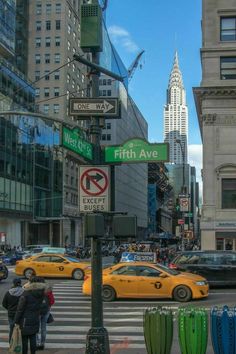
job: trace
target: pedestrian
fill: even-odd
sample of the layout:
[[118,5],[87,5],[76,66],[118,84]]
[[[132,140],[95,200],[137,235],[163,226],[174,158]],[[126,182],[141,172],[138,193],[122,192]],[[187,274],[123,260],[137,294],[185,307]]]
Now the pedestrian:
[[21,285],[21,280],[20,278],[17,278],[13,279],[13,284],[12,288],[8,290],[5,294],[2,302],[2,306],[8,311],[9,333],[9,342],[10,342],[14,326],[14,320],[17,308],[18,303],[21,295],[23,294],[24,290]]
[[51,307],[55,302],[54,296],[52,290],[52,288],[48,286],[43,278],[39,278],[39,282],[45,284],[45,289],[43,301],[41,306],[40,315],[40,325],[39,332],[37,335],[37,350],[44,350],[45,346],[47,329],[47,322],[50,314],[51,308]]
[[30,343],[30,354],[36,354],[36,335],[39,331],[40,317],[40,312],[42,304],[44,298],[45,288],[45,284],[39,281],[39,277],[34,276],[31,279],[30,283],[24,291],[20,298],[17,308],[14,321],[16,325],[20,326],[22,337],[22,354],[28,354],[28,340]]

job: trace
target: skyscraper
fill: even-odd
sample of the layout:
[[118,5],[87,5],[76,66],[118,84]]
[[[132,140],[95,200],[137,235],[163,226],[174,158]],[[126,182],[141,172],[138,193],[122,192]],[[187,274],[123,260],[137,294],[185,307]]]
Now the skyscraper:
[[167,102],[164,108],[164,141],[169,143],[170,149],[170,162],[179,164],[183,163],[183,159],[185,164],[187,163],[187,152],[188,130],[188,108],[186,104],[186,95],[185,91],[181,72],[179,68],[178,58],[177,51],[175,54],[173,67],[170,75],[168,87],[167,92]]

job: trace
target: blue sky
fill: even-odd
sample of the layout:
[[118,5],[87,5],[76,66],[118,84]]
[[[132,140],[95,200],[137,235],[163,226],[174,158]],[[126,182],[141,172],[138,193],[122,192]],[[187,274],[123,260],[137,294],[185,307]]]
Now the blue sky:
[[189,111],[189,163],[197,167],[199,173],[201,166],[201,138],[192,90],[193,86],[200,86],[201,76],[200,50],[201,44],[201,0],[171,0],[167,1],[153,0],[144,1],[138,0],[108,0],[108,6],[106,12],[106,22],[112,41],[125,65],[129,67],[141,49],[146,50],[141,61],[142,69],[137,68],[129,86],[129,92],[147,121],[149,126],[149,142],[163,142],[163,108],[166,101],[166,91],[171,70],[173,64],[175,49],[178,53],[180,69],[182,74],[187,97],[187,103]]

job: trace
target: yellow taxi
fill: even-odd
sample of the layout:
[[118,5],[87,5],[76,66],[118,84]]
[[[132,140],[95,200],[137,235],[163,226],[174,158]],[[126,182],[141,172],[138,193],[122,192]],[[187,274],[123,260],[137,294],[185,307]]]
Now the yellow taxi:
[[[155,264],[144,262],[126,262],[120,263],[103,270],[103,289],[102,291],[103,301],[112,301],[118,298],[172,298],[177,301],[182,302],[186,302],[192,299],[200,299],[208,296],[209,291],[209,287],[206,279],[198,275],[174,270],[159,264]],[[87,295],[91,295],[91,274],[86,274],[83,286],[83,294]]]
[[82,262],[76,258],[65,255],[57,254],[41,253],[26,259],[18,261],[16,263],[15,273],[20,276],[24,275],[28,280],[32,274],[39,276],[46,277],[71,277],[77,280],[82,280],[87,270],[90,270],[90,262]]

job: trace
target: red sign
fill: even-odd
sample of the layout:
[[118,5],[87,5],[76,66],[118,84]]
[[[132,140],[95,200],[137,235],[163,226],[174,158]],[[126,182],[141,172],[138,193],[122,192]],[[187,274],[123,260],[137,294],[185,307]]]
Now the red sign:
[[79,207],[81,212],[103,211],[102,212],[110,210],[110,197],[109,193],[110,185],[110,171],[109,166],[80,166],[80,178],[79,178],[80,196],[79,201],[80,199]]
[[83,173],[80,180],[82,190],[88,195],[91,196],[98,196],[103,194],[106,190],[108,186],[108,179],[107,175],[102,169],[96,168],[90,168],[83,172]]
[[182,219],[178,219],[178,224],[180,225],[182,225],[186,222]]

